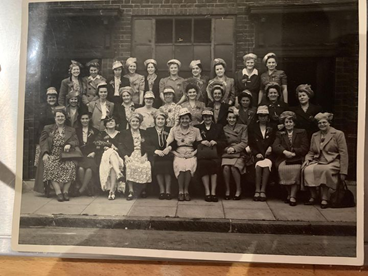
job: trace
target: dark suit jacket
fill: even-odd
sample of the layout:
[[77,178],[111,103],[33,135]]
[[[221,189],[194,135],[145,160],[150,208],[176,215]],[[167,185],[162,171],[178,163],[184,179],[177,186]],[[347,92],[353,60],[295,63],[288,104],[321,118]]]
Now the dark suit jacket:
[[[73,83],[70,78],[70,77],[67,78],[62,80],[61,85],[59,92],[58,103],[59,105],[66,106],[67,104],[66,97],[73,87]],[[81,80],[83,79],[79,79],[80,92],[79,101],[81,104],[82,100],[82,95],[85,94],[86,88],[84,82]]]
[[[115,86],[114,77],[107,82],[108,86],[107,85],[108,90],[108,94],[107,99],[108,100],[116,105],[121,105],[122,101],[121,96],[114,96],[115,88]],[[130,82],[128,78],[121,76],[121,82],[119,86],[119,88],[129,86],[130,88]]]
[[[134,145],[133,138],[131,132],[131,130],[122,130],[120,134],[121,142],[119,150],[120,150],[121,154],[122,157],[127,156],[131,156],[134,150]],[[149,142],[149,138],[145,130],[139,130],[141,135],[142,140],[141,143],[141,152],[142,156],[146,153],[149,160],[151,161],[153,154],[154,150],[153,146],[150,146]]]
[[[122,131],[127,129],[128,122],[127,121],[125,110],[125,107],[121,104],[114,106],[114,116],[116,119],[118,125],[119,123],[119,130]],[[138,104],[134,104],[134,109],[136,109],[140,107]],[[128,127],[129,129],[129,126]]]
[[249,126],[249,133],[248,131],[249,138],[248,143],[252,153],[255,156],[260,153],[261,154],[265,157],[265,153],[266,153],[268,147],[272,145],[275,139],[275,128],[272,127],[271,124],[267,124],[265,137],[264,139],[260,130],[260,127],[258,123],[254,123]]
[[[226,103],[222,103],[220,107],[218,118],[217,124],[222,124],[220,125],[225,126],[227,123],[227,115],[229,107],[230,106]],[[212,108],[214,108],[214,106],[213,102],[210,102],[208,106]]]
[[[38,165],[36,174],[36,178],[34,187],[34,191],[41,193],[44,193],[43,176],[44,166],[42,158],[43,158],[44,154],[51,154],[52,150],[53,139],[55,132],[57,129],[56,123],[52,125],[45,126],[43,132],[42,130],[41,136],[39,141],[40,147],[40,157]],[[74,128],[65,125],[65,132],[64,141],[65,141],[64,145],[71,145],[72,148],[79,145],[78,139]]]
[[77,129],[76,127],[76,135],[77,135],[80,147],[81,150],[84,156],[88,156],[91,153],[96,151],[96,147],[94,143],[93,143],[98,135],[99,133],[100,132],[96,129],[92,127],[89,127],[88,129],[87,142],[85,143],[83,142],[83,138],[82,127],[78,127]]
[[246,74],[243,78],[243,72],[242,74],[243,68],[235,73],[235,79],[234,77],[235,84],[236,96],[237,96],[243,91],[247,89],[248,90],[252,93],[253,98],[253,102],[254,104],[258,103],[258,96],[260,89],[261,82],[260,75],[253,75],[249,78]]
[[276,101],[278,102],[272,103],[267,99],[268,100],[264,100],[259,104],[268,106],[270,122],[272,127],[276,127],[279,124],[281,124],[279,120],[279,117],[282,112],[290,110],[290,108],[287,103],[286,103],[281,100]]
[[[154,102],[153,107],[157,108],[157,109],[163,105],[162,101],[160,97],[159,84],[161,78],[158,75],[153,84],[153,86],[152,91],[155,97],[155,98]],[[144,83],[145,81],[145,85],[144,92],[149,91],[149,84],[148,86],[147,76],[145,76]]]
[[203,140],[207,140],[208,141],[214,140],[218,144],[216,145],[219,157],[220,158],[223,152],[223,151],[227,144],[226,137],[223,130],[223,126],[219,124],[212,123],[210,128],[211,129],[207,130],[204,123],[196,125],[195,125],[200,131]]
[[277,155],[275,165],[277,168],[280,164],[280,163],[287,159],[283,153],[284,149],[291,152],[293,152],[297,155],[291,159],[298,159],[302,160],[307,153],[308,152],[309,144],[306,131],[303,129],[298,129],[294,128],[293,132],[292,141],[291,145],[286,131],[279,131],[276,133],[276,137],[272,147],[274,154]]
[[319,131],[317,124],[314,119],[314,116],[319,113],[322,112],[322,108],[319,106],[309,103],[309,106],[306,112],[302,109],[300,105],[299,106],[291,107],[291,110],[295,113],[297,117],[297,121],[296,126],[298,128],[305,129],[307,133],[309,141],[312,135],[312,134],[318,131]]
[[171,128],[165,126],[164,129],[164,145],[161,147],[160,148],[158,134],[156,129],[155,127],[151,127],[146,129],[146,135],[148,138],[148,145],[151,147],[153,147],[152,152],[153,152],[156,150],[162,150],[166,148],[166,141]]

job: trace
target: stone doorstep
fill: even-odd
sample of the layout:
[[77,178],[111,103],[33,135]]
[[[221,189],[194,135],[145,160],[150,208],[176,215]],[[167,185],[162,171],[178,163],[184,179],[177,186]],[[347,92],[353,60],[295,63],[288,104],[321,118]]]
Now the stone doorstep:
[[203,232],[218,232],[241,233],[266,234],[282,234],[305,235],[347,236],[356,236],[356,223],[348,222],[307,222],[285,221],[245,220],[219,219],[197,219],[175,218],[139,217],[109,216],[62,215],[21,215],[20,220],[20,228],[35,227],[45,227],[49,226],[56,227],[98,228],[134,230],[194,231]]

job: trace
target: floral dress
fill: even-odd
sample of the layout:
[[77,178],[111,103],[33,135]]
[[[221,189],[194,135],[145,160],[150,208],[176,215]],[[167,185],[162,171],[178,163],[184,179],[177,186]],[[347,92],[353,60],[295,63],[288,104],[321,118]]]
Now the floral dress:
[[126,158],[126,180],[131,182],[143,184],[147,183],[152,182],[151,171],[151,165],[147,157],[147,153],[142,156],[141,151],[141,146],[142,138],[139,132],[135,132],[131,131],[132,135],[134,147],[134,150],[130,157]]
[[181,108],[181,106],[174,103],[170,103],[172,104],[166,104],[160,107],[159,110],[161,112],[165,113],[167,116],[167,122],[166,126],[169,127],[173,127],[177,125],[179,121],[179,112]]
[[60,183],[68,183],[72,181],[75,181],[76,177],[76,164],[72,161],[62,161],[60,157],[61,153],[63,150],[65,145],[64,136],[64,130],[62,134],[57,130],[53,139],[52,150],[47,161],[44,162],[44,166],[43,181],[54,181]]

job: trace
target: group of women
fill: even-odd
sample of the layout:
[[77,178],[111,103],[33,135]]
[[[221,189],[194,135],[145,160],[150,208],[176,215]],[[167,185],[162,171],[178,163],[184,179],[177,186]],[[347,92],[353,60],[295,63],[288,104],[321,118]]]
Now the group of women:
[[[84,78],[80,77],[82,65],[73,60],[69,69],[70,77],[62,81],[59,95],[54,87],[47,89],[47,104],[41,109],[39,134],[38,167],[35,190],[40,192],[49,191],[49,183],[53,187],[59,201],[68,201],[70,184],[75,181],[76,194],[91,193],[92,182],[97,178],[103,191],[108,191],[108,199],[114,200],[116,191],[127,191],[127,201],[135,197],[137,184],[145,197],[147,184],[157,181],[159,188],[159,199],[172,199],[171,187],[173,175],[178,180],[178,201],[191,200],[189,189],[192,177],[201,178],[205,192],[205,201],[218,201],[217,186],[219,176],[223,177],[225,190],[224,199],[241,200],[242,190],[242,175],[255,169],[255,191],[253,199],[259,201],[267,201],[267,185],[272,179],[286,188],[287,194],[286,202],[292,206],[297,205],[297,192],[308,187],[310,191],[310,199],[305,204],[318,204],[318,196],[322,208],[328,207],[329,194],[347,174],[348,161],[347,146],[343,132],[331,127],[332,113],[323,113],[320,107],[311,103],[314,93],[308,84],[299,85],[295,91],[300,105],[289,108],[286,72],[277,69],[277,59],[274,53],[267,54],[262,60],[267,69],[262,75],[255,67],[258,57],[251,53],[243,57],[245,68],[235,73],[235,79],[226,76],[226,61],[217,57],[213,62],[215,77],[210,80],[201,74],[203,69],[200,59],[192,61],[189,66],[192,72],[192,77],[185,79],[179,76],[181,65],[180,60],[172,59],[167,62],[169,76],[161,79],[157,73],[157,62],[152,58],[143,62],[147,72],[146,77],[137,73],[137,58],[128,58],[125,67],[127,74],[123,75],[124,66],[120,60],[112,64],[113,78],[108,81],[99,74],[100,66],[97,59],[87,63],[90,75]],[[80,148],[84,158],[64,160],[61,153],[73,151],[76,146]],[[235,184],[235,191],[231,191],[232,178]]]

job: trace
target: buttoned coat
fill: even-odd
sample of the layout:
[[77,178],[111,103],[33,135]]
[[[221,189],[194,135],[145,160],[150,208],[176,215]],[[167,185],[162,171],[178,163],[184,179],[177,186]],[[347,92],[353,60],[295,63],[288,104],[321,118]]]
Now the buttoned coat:
[[[113,78],[108,80],[107,85],[108,93],[107,100],[115,104],[121,104],[122,102],[122,100],[121,95],[117,96],[114,96],[115,90],[115,80],[114,76]],[[121,81],[119,87],[119,88],[124,87],[130,86],[130,82],[129,79],[123,76],[121,76]]]
[[292,152],[296,154],[296,156],[292,158],[293,160],[297,159],[302,161],[307,153],[308,152],[309,144],[306,131],[303,129],[298,129],[294,128],[292,136],[292,142],[291,144],[286,131],[279,131],[276,133],[276,137],[274,142],[272,146],[272,150],[277,157],[275,163],[276,169],[284,160],[288,160],[283,153],[284,150]]
[[[74,85],[73,82],[70,77],[67,78],[62,80],[61,85],[59,92],[58,103],[59,105],[66,106],[67,102],[66,98],[69,92],[73,89]],[[84,82],[83,83],[82,79],[79,79],[79,84],[80,90],[79,92],[80,98],[79,100],[81,103],[82,95],[85,94],[85,90],[86,90]]]
[[[105,128],[103,121],[101,120],[102,114],[100,99],[96,101],[92,101],[88,106],[88,111],[93,114],[92,115],[91,119],[92,121],[93,127],[100,131],[103,131]],[[112,116],[114,111],[114,103],[111,102],[106,100],[106,116]]]
[[91,101],[95,101],[98,99],[97,90],[97,85],[101,82],[106,82],[106,79],[100,75],[97,75],[95,79],[91,79],[93,78],[89,76],[84,77],[82,80],[84,84],[85,88],[85,92],[82,96],[82,100],[83,104],[88,105]]
[[239,96],[240,93],[245,90],[249,90],[252,94],[254,104],[258,102],[258,95],[260,90],[261,80],[257,70],[256,72],[249,77],[248,75],[243,75],[243,69],[236,72],[234,80],[235,86],[236,96]]
[[266,126],[266,131],[265,136],[264,138],[261,132],[259,123],[255,123],[250,125],[249,132],[249,146],[253,155],[255,156],[258,154],[262,154],[265,158],[265,154],[268,148],[268,147],[272,146],[273,143],[275,139],[275,128],[273,128],[269,122]]
[[[40,157],[37,169],[35,183],[34,187],[34,191],[41,193],[45,192],[44,191],[44,187],[43,178],[44,166],[42,158],[43,158],[44,154],[51,154],[52,150],[53,142],[53,138],[58,128],[56,124],[46,125],[43,130],[39,141],[40,147]],[[72,148],[78,146],[79,144],[75,129],[69,126],[65,126],[64,141],[64,146],[69,144]]]
[[322,108],[320,106],[309,103],[309,106],[305,113],[304,111],[300,105],[293,107],[289,108],[296,114],[297,118],[296,127],[298,128],[305,129],[307,133],[309,142],[313,133],[319,131],[317,124],[317,123],[314,118],[315,115],[321,112],[322,112]]

